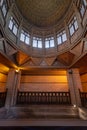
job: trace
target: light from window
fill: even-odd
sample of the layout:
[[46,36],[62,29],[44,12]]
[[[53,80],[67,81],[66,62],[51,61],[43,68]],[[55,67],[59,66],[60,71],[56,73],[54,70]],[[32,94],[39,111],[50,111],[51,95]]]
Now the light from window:
[[54,43],[54,39],[51,39],[50,42],[50,47],[54,47],[55,46]]
[[6,0],[1,0],[0,3],[1,8],[4,18],[6,16],[7,12],[7,5]]
[[37,47],[37,40],[33,39],[33,47]]
[[42,48],[42,41],[38,41],[38,48]]
[[83,18],[84,12],[85,14],[85,9],[83,5],[82,4],[80,11]]
[[33,37],[33,47],[42,48],[42,39],[37,37]]
[[17,34],[17,27],[15,25],[13,28],[13,32],[16,36]]
[[70,36],[72,36],[76,31],[78,29],[78,25],[76,17],[75,16],[69,25]]
[[57,39],[58,43],[59,44],[63,43],[62,42],[61,36],[60,35]]
[[26,36],[25,43],[28,44],[29,44],[29,38],[30,37]]
[[4,0],[1,0],[0,2],[0,6],[2,6]]
[[62,39],[64,43],[67,39],[66,34],[65,32],[62,36]]
[[85,12],[87,3],[86,0],[81,0],[80,3],[80,7],[79,5],[80,9],[80,12],[82,17],[83,17]]
[[85,7],[87,4],[87,0],[83,0]]
[[29,45],[30,43],[30,35],[26,32],[23,30],[21,32],[20,39],[21,41]]
[[55,47],[53,46],[55,46],[54,41],[54,37],[49,37],[51,38],[46,38],[45,41],[45,48]]
[[64,29],[62,32],[57,35],[57,41],[58,45],[59,45],[66,41],[67,40],[66,31]]
[[50,47],[49,42],[47,39],[45,42],[45,48],[49,48]]
[[25,40],[25,36],[22,32],[21,34],[20,39],[23,43]]
[[72,36],[74,32],[75,32],[74,27],[75,26],[71,25],[70,30],[70,35]]
[[78,24],[76,19],[74,23],[75,30],[79,29],[78,28]]
[[7,11],[5,5],[3,5],[2,10],[4,17],[6,16]]
[[14,35],[17,35],[18,27],[18,26],[16,22],[13,17],[11,17],[9,22],[9,26],[8,26],[11,31],[12,31]]
[[9,25],[9,29],[12,30],[13,25],[13,21],[11,20],[10,19]]

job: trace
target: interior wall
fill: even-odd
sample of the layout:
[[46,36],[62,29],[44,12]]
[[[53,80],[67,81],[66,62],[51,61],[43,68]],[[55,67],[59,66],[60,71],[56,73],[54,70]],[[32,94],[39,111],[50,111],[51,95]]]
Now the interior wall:
[[0,73],[0,92],[4,92],[6,89],[6,87],[7,75]]
[[82,88],[84,92],[87,92],[87,73],[82,75],[81,76]]
[[65,76],[44,76],[40,75],[42,76],[22,76],[21,79],[20,91],[68,91],[67,77]]

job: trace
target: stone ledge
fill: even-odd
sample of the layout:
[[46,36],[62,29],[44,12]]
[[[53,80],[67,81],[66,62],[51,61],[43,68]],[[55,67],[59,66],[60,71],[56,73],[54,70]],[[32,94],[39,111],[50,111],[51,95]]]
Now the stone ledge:
[[12,107],[9,109],[10,110],[3,108],[4,109],[0,109],[0,120],[5,119],[7,120],[12,119],[12,120],[19,119],[36,119],[34,120],[39,119],[37,120],[41,119],[46,120],[54,119],[52,120],[63,119],[81,119],[79,118],[78,109],[76,108],[71,107],[73,106],[69,106],[65,107],[67,106],[50,105],[29,105],[31,106],[20,107],[22,106]]

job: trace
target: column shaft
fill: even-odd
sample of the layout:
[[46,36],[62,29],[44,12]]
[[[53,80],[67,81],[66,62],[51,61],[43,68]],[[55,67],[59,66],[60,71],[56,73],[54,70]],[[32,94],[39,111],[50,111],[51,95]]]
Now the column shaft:
[[82,88],[81,81],[79,73],[79,70],[77,69],[71,69],[67,71],[67,75],[69,87],[71,96],[71,101],[73,106],[74,105],[81,106],[81,102],[80,98],[79,89],[81,90]]
[[7,89],[7,95],[5,105],[6,108],[8,108],[15,105],[16,104],[17,92],[18,88],[20,85],[20,73],[18,72],[17,74],[14,69],[10,69],[10,70],[8,74],[7,83],[7,87],[8,91]]

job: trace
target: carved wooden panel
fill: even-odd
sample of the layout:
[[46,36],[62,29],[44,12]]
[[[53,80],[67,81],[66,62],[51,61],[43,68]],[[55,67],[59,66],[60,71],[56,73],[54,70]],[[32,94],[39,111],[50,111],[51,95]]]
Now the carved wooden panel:
[[65,65],[70,65],[72,62],[74,58],[74,54],[72,54],[72,53],[68,51],[64,53],[59,55],[58,58],[59,61]]
[[18,52],[16,56],[17,63],[20,65],[26,62],[30,57],[29,56],[22,52]]

